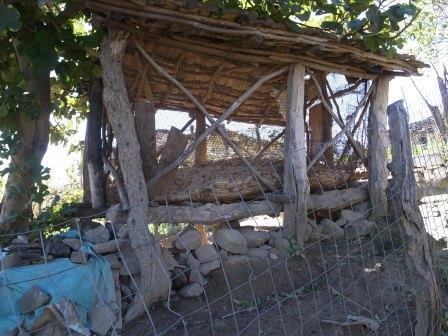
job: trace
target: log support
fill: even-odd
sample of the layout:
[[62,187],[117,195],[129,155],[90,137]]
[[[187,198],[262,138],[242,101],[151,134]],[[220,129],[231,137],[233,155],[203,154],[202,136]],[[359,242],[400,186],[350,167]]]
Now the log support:
[[[204,164],[207,160],[207,139],[206,139],[196,148],[195,153],[195,157],[194,159],[195,165],[199,165]],[[205,115],[201,114],[203,113],[198,112],[196,118],[196,138],[199,138],[201,134],[205,132],[206,130],[206,120]]]
[[309,183],[307,173],[306,154],[307,156],[304,114],[305,104],[304,94],[305,92],[305,68],[300,64],[290,65],[287,83],[286,122],[284,148],[284,184],[283,188],[284,194],[288,196],[288,200],[284,205],[284,231],[287,236],[295,237],[298,243],[303,246],[303,239],[305,226],[307,219],[307,205],[309,194]]
[[125,324],[145,312],[149,315],[148,306],[167,298],[171,280],[162,257],[160,243],[148,232],[148,195],[146,189],[140,152],[140,145],[138,141],[131,104],[126,90],[122,65],[123,56],[126,48],[128,37],[124,32],[111,29],[102,40],[100,58],[103,71],[103,80],[104,84],[103,97],[109,120],[112,126],[117,141],[119,160],[122,167],[123,178],[129,201],[130,208],[127,223],[133,250],[137,257],[141,268],[141,283],[139,292],[132,301],[124,317]]
[[390,77],[380,77],[376,80],[371,102],[368,121],[368,170],[371,196],[372,214],[375,220],[381,220],[387,213],[387,199],[386,192],[388,175],[386,166],[387,162],[388,135],[387,128],[387,116],[386,112],[388,103],[388,94]]
[[405,267],[409,283],[416,297],[416,322],[413,334],[417,336],[432,335],[439,335],[442,325],[438,317],[442,316],[442,296],[438,287],[435,268],[428,242],[428,235],[426,231],[422,215],[419,209],[419,203],[413,167],[413,163],[408,120],[408,115],[403,105],[403,101],[398,101],[388,107],[387,112],[389,119],[389,128],[391,141],[392,161],[389,166],[393,179],[391,190],[392,199],[394,203],[395,215],[404,232],[405,249],[404,253]]

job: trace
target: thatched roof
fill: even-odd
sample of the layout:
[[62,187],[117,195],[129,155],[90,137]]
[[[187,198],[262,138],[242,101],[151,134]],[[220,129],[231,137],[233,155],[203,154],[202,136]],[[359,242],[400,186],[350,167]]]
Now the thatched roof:
[[[380,74],[401,75],[417,74],[424,65],[411,56],[399,55],[391,59],[366,51],[361,43],[342,39],[338,36],[315,29],[294,30],[283,24],[275,23],[268,19],[259,19],[250,12],[239,10],[224,10],[193,1],[96,0],[87,2],[87,7],[96,13],[95,19],[98,24],[109,27],[116,27],[130,32],[134,39],[138,39],[153,59],[183,83],[204,105],[215,117],[224,111],[251,85],[262,76],[281,66],[297,62],[311,69],[337,73],[356,78],[374,78]],[[125,57],[124,66],[128,89],[133,100],[149,99],[161,108],[188,111],[196,111],[190,100],[158,74],[130,43]],[[282,106],[285,102],[285,76],[279,76],[263,85],[238,110],[232,120],[272,124],[283,124]],[[307,99],[313,99],[316,94],[309,84]]]

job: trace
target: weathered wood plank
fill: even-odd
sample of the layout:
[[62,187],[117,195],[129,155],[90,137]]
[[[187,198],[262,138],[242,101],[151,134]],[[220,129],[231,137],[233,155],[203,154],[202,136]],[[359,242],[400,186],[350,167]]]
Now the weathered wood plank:
[[416,296],[416,305],[417,311],[414,335],[420,336],[433,334],[438,335],[442,324],[437,320],[442,314],[442,297],[438,287],[437,280],[423,220],[419,207],[414,173],[407,112],[403,105],[404,101],[400,100],[389,106],[387,110],[392,151],[392,161],[389,168],[394,178],[391,188],[396,216],[404,230],[405,253],[406,273]]
[[[278,215],[283,209],[283,203],[289,204],[289,198],[283,194],[266,194],[266,200],[224,204],[209,203],[199,206],[188,206],[162,205],[149,208],[149,217],[148,222],[155,223],[200,223],[205,225],[209,225],[231,221],[235,221],[241,219],[259,215]],[[348,207],[369,199],[367,187],[363,187],[329,191],[322,194],[311,194],[307,202],[308,211],[327,209],[331,211]]]
[[305,226],[307,219],[307,201],[309,193],[309,183],[307,173],[306,157],[307,153],[306,148],[306,142],[304,113],[305,73],[305,69],[302,65],[296,64],[290,66],[287,85],[286,120],[284,158],[284,193],[289,196],[289,201],[284,203],[284,228],[286,235],[294,236],[299,243],[301,243]]
[[142,160],[144,176],[146,181],[150,179],[153,176],[157,169],[156,141],[155,118],[156,109],[153,104],[146,102],[134,102],[133,106],[135,118],[135,125],[138,139],[141,149],[140,151]]
[[379,77],[375,83],[376,86],[373,93],[368,121],[368,171],[371,195],[372,213],[373,217],[377,220],[381,220],[387,213],[387,201],[386,192],[388,175],[386,166],[387,162],[388,135],[387,128],[387,116],[386,112],[388,103],[388,94],[390,77]]

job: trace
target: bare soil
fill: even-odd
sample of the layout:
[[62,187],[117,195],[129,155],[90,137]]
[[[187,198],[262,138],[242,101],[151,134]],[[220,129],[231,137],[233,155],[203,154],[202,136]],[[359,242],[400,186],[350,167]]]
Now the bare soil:
[[[206,295],[198,299],[186,299],[174,294],[168,303],[151,311],[151,319],[145,316],[127,326],[122,334],[131,336],[150,335],[340,335],[412,335],[414,320],[413,288],[406,284],[403,257],[400,248],[385,255],[377,254],[372,240],[365,240],[361,243],[328,241],[312,243],[306,246],[305,257],[286,255],[276,260],[268,259],[251,259],[240,262],[225,262],[224,269],[213,271],[207,278]],[[346,322],[349,314],[377,320],[380,328],[375,332],[365,326],[357,325],[348,327],[334,324],[327,321]]]

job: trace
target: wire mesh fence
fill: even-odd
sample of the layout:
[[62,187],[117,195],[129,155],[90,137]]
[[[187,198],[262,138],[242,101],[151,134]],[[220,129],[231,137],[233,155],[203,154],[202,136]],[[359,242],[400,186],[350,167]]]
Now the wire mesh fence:
[[[426,285],[414,279],[414,269],[404,259],[411,240],[403,230],[394,202],[397,195],[389,191],[386,201],[389,212],[381,221],[373,219],[366,165],[372,155],[367,149],[368,113],[360,113],[350,130],[363,155],[358,158],[346,139],[334,142],[331,147],[332,156],[324,155],[308,172],[311,190],[305,234],[300,242],[284,234],[283,203],[295,204],[283,194],[281,126],[251,126],[234,123],[226,125],[228,133],[262,175],[276,187],[271,191],[245,166],[240,163],[217,135],[209,136],[208,162],[196,167],[191,157],[187,161],[149,204],[149,228],[154,238],[152,246],[138,246],[129,239],[128,213],[133,210],[115,206],[106,211],[82,218],[75,218],[52,227],[52,232],[37,230],[1,236],[9,241],[1,249],[0,297],[7,299],[0,304],[0,331],[6,335],[332,335],[413,335],[417,319],[416,298]],[[445,145],[436,128],[416,125],[414,121],[409,125],[420,206],[440,285],[443,290],[448,280],[448,258],[446,248],[448,201]],[[170,285],[162,303],[150,306],[146,299],[154,286],[143,290],[142,267],[135,252],[144,247],[150,249]],[[353,117],[353,111],[368,88],[367,84],[359,86],[358,92],[338,100],[341,120],[347,121]],[[157,133],[157,149],[162,149],[170,131],[159,129]],[[185,131],[191,143],[195,136],[193,122]],[[311,144],[307,142],[308,162],[321,147],[310,153]],[[258,157],[261,150],[278,137],[277,141]],[[328,92],[339,90],[336,79]],[[332,125],[332,136],[341,130]],[[445,316],[434,316],[441,325]],[[414,112],[414,120],[423,120]]]

